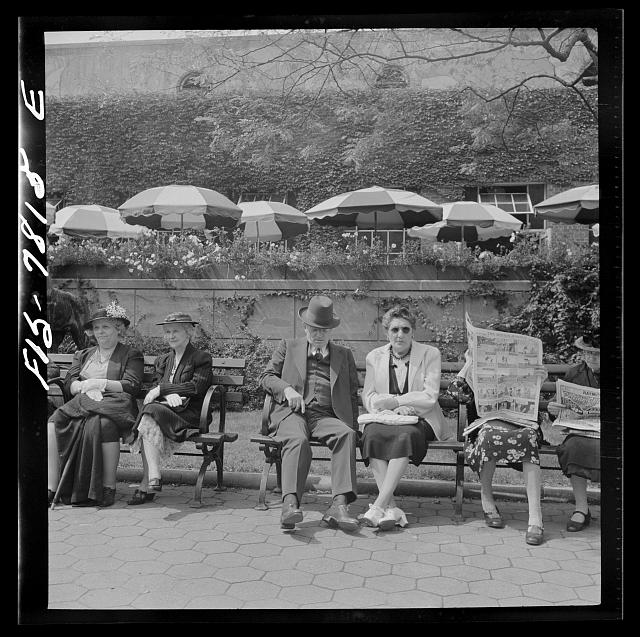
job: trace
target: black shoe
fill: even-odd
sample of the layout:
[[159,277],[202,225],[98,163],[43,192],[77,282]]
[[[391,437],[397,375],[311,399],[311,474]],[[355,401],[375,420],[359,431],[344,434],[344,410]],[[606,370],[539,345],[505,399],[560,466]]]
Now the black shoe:
[[358,520],[350,516],[348,510],[348,506],[345,504],[333,504],[326,512],[323,517],[322,520],[332,528],[339,528],[346,532],[353,532],[359,527]]
[[572,532],[577,532],[583,530],[587,526],[588,526],[591,520],[591,515],[589,509],[586,514],[580,511],[575,510],[571,517],[577,513],[581,514],[584,518],[583,522],[574,521],[570,518],[568,522],[566,527],[567,531]]
[[483,511],[484,517],[485,522],[488,527],[492,528],[496,528],[500,529],[505,527],[505,523],[499,511],[496,506],[496,513],[488,513]]
[[101,508],[112,506],[114,504],[115,500],[116,489],[108,487],[103,487],[103,496],[102,501],[97,505]]
[[544,532],[543,527],[535,525],[530,525],[527,530],[525,538],[526,543],[530,545],[539,545],[543,543],[543,534]]
[[98,501],[90,499],[88,499],[83,501],[73,502],[71,504],[72,507],[95,507],[101,505]]
[[295,528],[295,524],[303,520],[303,514],[296,503],[291,501],[283,502],[281,517],[280,521],[282,529],[290,530]]
[[154,500],[155,493],[149,493],[136,489],[132,497],[127,501],[127,505],[140,505]]

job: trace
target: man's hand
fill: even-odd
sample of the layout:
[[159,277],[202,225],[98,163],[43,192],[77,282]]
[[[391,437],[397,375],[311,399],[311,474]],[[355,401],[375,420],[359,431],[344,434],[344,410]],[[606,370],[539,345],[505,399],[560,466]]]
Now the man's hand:
[[373,399],[372,404],[373,408],[378,411],[389,410],[393,410],[399,407],[397,398],[393,396],[387,397],[380,397]]
[[177,407],[181,406],[182,402],[180,395],[176,394],[176,393],[165,395],[164,398],[170,407]]
[[160,389],[158,385],[150,390],[149,391],[146,395],[143,401],[143,404],[148,404],[152,402],[158,398],[160,393]]
[[284,390],[284,394],[292,411],[297,412],[305,413],[305,405],[303,396],[293,389],[293,387],[289,386]]
[[558,416],[562,407],[563,407],[561,403],[553,401],[549,401],[547,405],[547,411],[550,415],[554,416]]

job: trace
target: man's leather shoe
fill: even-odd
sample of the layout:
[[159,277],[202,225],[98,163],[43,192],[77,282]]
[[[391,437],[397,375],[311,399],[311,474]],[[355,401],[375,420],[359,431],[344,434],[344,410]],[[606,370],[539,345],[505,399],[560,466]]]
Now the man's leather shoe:
[[282,529],[290,530],[295,528],[295,524],[303,520],[303,515],[301,510],[300,510],[295,502],[285,501],[283,503],[280,523]]
[[348,508],[346,504],[336,504],[334,503],[325,513],[322,519],[325,522],[332,528],[339,528],[344,531],[349,532],[355,531],[359,525],[357,520],[349,515]]
[[577,532],[588,526],[591,520],[591,515],[589,509],[586,514],[580,511],[575,510],[571,517],[577,513],[583,516],[584,520],[581,522],[575,521],[570,518],[568,522],[566,527],[567,531],[572,532]]
[[98,507],[103,508],[111,506],[114,504],[115,500],[116,489],[108,487],[103,487],[103,496],[102,500],[98,505]]

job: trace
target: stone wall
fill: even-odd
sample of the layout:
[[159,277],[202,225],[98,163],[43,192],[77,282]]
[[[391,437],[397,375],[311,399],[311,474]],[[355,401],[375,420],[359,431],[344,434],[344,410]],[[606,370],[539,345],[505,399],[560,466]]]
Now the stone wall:
[[[501,312],[492,296],[480,296],[474,292],[471,282],[460,280],[376,280],[364,282],[360,280],[290,280],[272,279],[238,281],[231,279],[158,279],[52,278],[51,285],[84,296],[92,308],[104,305],[115,297],[129,311],[132,322],[130,329],[145,337],[161,336],[161,328],[155,324],[167,314],[178,310],[188,312],[198,321],[206,334],[215,338],[236,341],[246,338],[242,323],[246,322],[246,330],[274,344],[280,339],[300,336],[304,333],[297,312],[307,304],[307,298],[318,291],[333,295],[336,314],[341,318],[341,324],[333,333],[333,339],[347,343],[354,351],[357,360],[363,360],[368,350],[387,342],[379,321],[386,303],[406,299],[427,323],[417,328],[417,340],[435,345],[441,349],[445,360],[465,350],[464,317],[467,311],[475,325],[483,326]],[[498,291],[505,292],[510,310],[528,301],[529,281],[497,281],[490,284]]]

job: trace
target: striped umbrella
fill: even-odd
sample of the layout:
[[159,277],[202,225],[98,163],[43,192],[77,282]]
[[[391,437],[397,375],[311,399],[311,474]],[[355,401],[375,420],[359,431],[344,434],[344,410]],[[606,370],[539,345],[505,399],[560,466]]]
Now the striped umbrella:
[[305,211],[307,217],[329,225],[354,226],[364,229],[400,229],[434,222],[442,219],[442,206],[435,203],[415,193],[403,190],[374,186],[340,194],[330,198]]
[[285,203],[274,201],[255,201],[251,202],[242,202],[238,204],[242,211],[242,215],[238,227],[244,226],[244,237],[257,243],[261,241],[278,241],[296,236],[307,232],[309,228],[309,221],[305,214]]
[[406,233],[411,237],[423,239],[430,242],[447,241],[476,242],[484,240],[510,236],[512,232],[519,230],[522,226],[522,222],[512,215],[493,205],[467,201],[443,204],[443,217],[442,221],[421,227],[410,228]]
[[123,218],[127,223],[141,225],[153,228],[175,229],[192,228],[206,229],[221,228],[234,228],[242,215],[241,209],[225,196],[211,189],[189,185],[169,185],[147,189],[133,196],[118,207]]
[[573,188],[550,197],[533,207],[537,215],[548,221],[569,224],[575,223],[592,224],[599,221],[599,184],[592,184]]
[[67,206],[56,212],[55,223],[49,227],[49,232],[58,235],[66,235],[80,237],[95,237],[126,238],[137,237],[151,232],[148,228],[128,225],[122,221],[119,211],[108,207],[90,204],[89,205],[80,204]]

